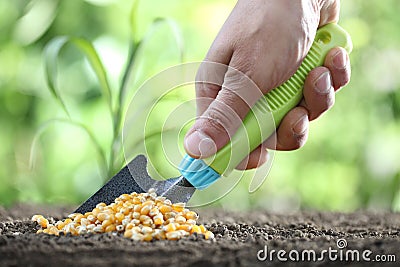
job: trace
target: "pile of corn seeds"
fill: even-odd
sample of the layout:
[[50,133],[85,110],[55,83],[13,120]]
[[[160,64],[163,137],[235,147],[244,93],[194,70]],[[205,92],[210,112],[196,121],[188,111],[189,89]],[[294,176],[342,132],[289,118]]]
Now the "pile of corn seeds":
[[195,212],[185,208],[185,203],[173,203],[168,199],[161,196],[156,196],[155,189],[151,189],[146,193],[139,193],[123,194],[117,198],[109,205],[102,203],[97,204],[93,210],[84,214],[76,213],[70,214],[66,219],[58,221],[52,224],[45,218],[41,215],[34,215],[31,220],[38,223],[41,228],[36,232],[54,235],[66,234],[81,235],[88,233],[103,233],[110,232],[121,233],[124,237],[132,239],[136,241],[166,240],[177,240],[195,233],[204,235],[205,239],[214,239],[214,234],[206,229],[204,225],[197,225],[198,216]]

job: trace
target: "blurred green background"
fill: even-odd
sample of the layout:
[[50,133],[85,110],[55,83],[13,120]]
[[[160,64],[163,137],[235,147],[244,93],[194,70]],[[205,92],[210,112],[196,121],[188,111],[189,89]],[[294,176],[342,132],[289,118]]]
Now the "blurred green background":
[[[351,55],[352,77],[350,84],[338,94],[334,108],[312,124],[308,141],[304,148],[297,151],[276,153],[272,169],[264,185],[254,193],[248,194],[248,180],[243,179],[231,193],[213,205],[231,209],[263,208],[274,211],[291,212],[304,208],[349,211],[363,209],[400,211],[400,34],[398,30],[400,2],[396,0],[374,1],[342,1],[340,24],[352,35],[354,49]],[[68,118],[56,99],[52,96],[46,83],[43,49],[50,40],[59,35],[83,37],[92,42],[105,66],[113,94],[117,91],[128,56],[131,37],[130,13],[132,2],[123,0],[70,0],[66,1],[46,0],[2,0],[0,4],[0,155],[0,205],[10,205],[16,202],[32,202],[77,204],[85,199],[105,182],[108,174],[99,163],[99,156],[88,135],[81,127],[65,122]],[[139,2],[135,14],[134,41],[145,40],[137,55],[131,91],[153,74],[175,64],[202,60],[219,29],[235,4],[233,0],[178,1],[147,0]],[[97,80],[87,61],[74,46],[65,46],[58,59],[58,86],[72,119],[87,126],[101,149],[107,154],[111,153],[112,126],[105,97],[101,94]],[[160,26],[154,27],[153,21],[159,17],[172,19],[178,27]],[[114,169],[119,167],[117,154]],[[54,117],[63,119],[50,122]],[[181,35],[172,33],[181,30]],[[184,48],[179,46],[181,40]]]

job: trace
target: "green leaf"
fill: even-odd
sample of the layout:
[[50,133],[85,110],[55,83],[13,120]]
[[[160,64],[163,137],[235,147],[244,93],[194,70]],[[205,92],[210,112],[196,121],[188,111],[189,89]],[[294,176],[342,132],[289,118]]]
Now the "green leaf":
[[130,26],[132,42],[134,43],[138,41],[136,39],[137,19],[137,12],[139,4],[139,0],[134,0],[132,6],[132,7],[130,11]]
[[57,89],[56,80],[57,82],[57,60],[60,49],[64,46],[68,39],[67,37],[61,36],[63,37],[58,37],[54,39],[46,46],[45,51],[45,71],[47,84],[49,89],[52,94],[60,104],[64,111],[70,116],[65,104],[62,98]]
[[92,43],[82,38],[69,37],[65,36],[61,36],[53,39],[45,48],[45,67],[47,83],[50,91],[60,104],[64,111],[69,115],[66,105],[60,93],[57,83],[58,70],[57,61],[60,51],[65,45],[72,44],[82,52],[89,62],[97,78],[100,85],[101,91],[107,102],[111,111],[112,111],[112,100],[111,91],[106,72],[101,60]]
[[30,151],[29,163],[30,169],[33,169],[35,164],[35,158],[37,145],[43,133],[52,125],[56,123],[62,123],[69,124],[80,129],[85,133],[86,133],[99,156],[98,159],[99,168],[102,169],[104,174],[108,173],[107,167],[107,163],[106,154],[96,139],[93,133],[84,124],[67,119],[57,118],[48,121],[44,123],[40,126],[33,139]]
[[184,60],[184,44],[183,35],[179,26],[174,20],[167,18],[159,18],[154,21],[155,24],[167,24],[171,32],[174,37],[180,56],[180,62],[182,63]]
[[153,22],[143,38],[139,43],[135,43],[131,44],[131,50],[126,70],[124,71],[123,78],[120,89],[120,105],[124,107],[123,99],[126,99],[128,94],[128,90],[130,90],[130,93],[133,93],[132,89],[133,85],[132,83],[135,83],[135,60],[141,49],[143,49],[150,40],[154,33],[158,31],[163,25],[167,25],[168,28],[173,36],[176,43],[177,48],[179,52],[179,59],[182,64],[184,57],[184,47],[183,36],[180,29],[178,25],[174,20],[167,18],[156,18]]

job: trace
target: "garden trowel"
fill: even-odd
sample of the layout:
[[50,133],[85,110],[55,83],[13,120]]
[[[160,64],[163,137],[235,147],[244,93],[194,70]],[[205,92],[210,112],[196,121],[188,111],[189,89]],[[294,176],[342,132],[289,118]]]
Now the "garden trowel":
[[[255,103],[239,128],[228,144],[223,147],[212,157],[205,159],[195,159],[186,154],[178,167],[181,174],[179,177],[158,181],[153,179],[148,175],[145,156],[140,155],[135,158],[110,180],[98,191],[79,207],[75,212],[84,213],[90,211],[100,202],[108,204],[123,193],[129,193],[133,192],[142,193],[151,188],[155,188],[157,194],[168,198],[173,202],[188,202],[196,189],[204,189],[213,183],[222,175],[226,176],[253,150],[257,147],[272,134],[288,111],[297,106],[303,96],[303,88],[306,77],[311,70],[324,64],[325,57],[332,48],[340,46],[350,53],[352,49],[352,42],[346,31],[336,24],[329,24],[319,28],[310,50],[297,71],[287,82],[272,90]],[[275,124],[270,121],[271,113],[274,119]]]

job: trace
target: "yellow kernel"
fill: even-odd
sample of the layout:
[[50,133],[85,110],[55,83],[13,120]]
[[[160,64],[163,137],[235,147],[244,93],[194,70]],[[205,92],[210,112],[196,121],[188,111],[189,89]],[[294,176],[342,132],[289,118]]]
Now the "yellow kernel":
[[129,230],[131,229],[136,225],[132,223],[128,223],[125,227],[126,230]]
[[200,225],[199,228],[200,226],[201,233],[205,233],[207,230],[204,225]]
[[164,222],[163,217],[162,215],[158,216],[158,215],[154,217],[153,220],[155,225],[162,225]]
[[144,226],[152,226],[153,225],[153,221],[150,219],[143,221],[142,224]]
[[133,233],[132,237],[130,238],[136,241],[142,241],[144,237],[144,235],[139,233]]
[[103,232],[103,229],[101,225],[97,225],[99,226],[95,226],[93,229],[94,232],[99,233]]
[[154,236],[152,237],[159,240],[166,239],[165,232],[159,229],[155,229],[155,230],[152,235]]
[[131,203],[135,205],[143,203],[141,201],[138,197],[134,197],[136,198],[132,199]]
[[40,229],[39,230],[38,229],[36,233],[38,233],[36,234],[43,233],[43,231],[44,230]]
[[124,233],[124,237],[127,238],[131,238],[133,234],[133,231],[131,230],[126,230]]
[[39,218],[45,218],[41,215],[33,215],[31,219],[32,221],[37,222]]
[[176,218],[174,217],[178,214],[175,212],[168,212],[164,214],[165,219]]
[[73,220],[79,213],[71,213],[73,214],[69,214],[67,217]]
[[133,213],[130,213],[123,218],[126,220],[131,220],[133,215]]
[[172,211],[172,207],[168,205],[161,205],[159,209],[161,213],[165,214]]
[[74,222],[78,222],[79,223],[84,216],[82,214],[78,214],[74,217],[73,221],[74,219]]
[[189,208],[184,208],[182,212],[183,216],[184,215],[191,210],[187,209]]
[[166,235],[167,239],[170,240],[177,240],[181,237],[181,233],[178,231],[173,231],[171,232],[167,232]]
[[176,224],[174,223],[169,223],[169,224],[164,227],[166,228],[164,228],[166,232],[171,232],[176,230]]
[[149,242],[150,241],[153,239],[152,233],[147,233],[149,234],[145,234],[142,240],[145,241]]
[[122,221],[125,217],[123,213],[117,213],[116,212],[115,217],[119,222],[123,222]]
[[192,219],[189,219],[185,222],[188,224],[195,225],[196,223],[196,221]]
[[195,233],[199,233],[200,235],[201,231],[201,230],[199,226],[197,225],[193,225],[191,230],[191,234]]
[[87,216],[87,220],[91,222],[93,222],[97,219],[96,218],[92,213],[91,215]]
[[150,211],[152,206],[150,205],[143,205],[142,209],[140,211],[141,214],[144,215],[148,215]]
[[56,228],[58,227],[56,227],[52,225],[52,226],[48,228],[50,234],[53,234],[58,235],[59,233],[58,229]]
[[84,218],[83,217],[80,221],[80,224],[84,226],[88,225],[89,223],[90,225],[90,221],[88,219]]
[[58,221],[55,225],[59,231],[60,230],[65,226],[65,223],[61,221]]
[[196,212],[192,211],[188,211],[185,215],[186,219],[188,219],[197,220],[198,218],[198,216]]
[[96,209],[95,207],[92,211],[92,215],[94,216],[96,216],[100,213],[100,209],[96,207]]
[[214,239],[214,234],[210,231],[206,231],[205,234],[205,238],[206,240],[210,239]]
[[135,219],[139,219],[141,215],[139,212],[133,212],[132,214],[132,218]]
[[47,228],[48,226],[48,220],[46,218],[42,217],[40,219],[39,217],[37,221],[39,225],[43,228]]
[[49,229],[45,229],[44,228],[43,233],[49,234]]
[[185,236],[191,235],[190,234],[190,233],[184,230],[176,230],[180,232],[178,233],[180,233],[182,237]]
[[141,232],[141,228],[138,226],[136,226],[132,228],[132,231],[135,233],[140,233]]
[[115,225],[111,224],[112,225],[108,225],[105,229],[105,232],[111,232],[116,230],[116,229]]
[[109,220],[112,220],[110,221],[115,222],[115,215],[114,214],[110,214],[109,216]]
[[166,224],[172,223],[175,223],[175,218],[170,218],[166,220],[165,221]]
[[139,218],[139,220],[143,222],[144,221],[146,221],[150,219],[151,221],[151,218],[149,216],[145,215],[141,215]]
[[105,207],[108,206],[104,203],[99,203],[96,205],[96,209],[97,207],[100,211],[101,210]]
[[145,226],[144,226],[141,231],[142,231],[143,234],[147,234],[153,232],[153,229],[151,227]]
[[123,194],[119,197],[123,200],[126,200],[131,199],[131,196],[128,194]]
[[155,216],[160,213],[159,209],[157,207],[153,207],[150,211],[148,215],[153,217],[154,216]]
[[119,212],[119,211],[121,207],[117,205],[116,205],[112,207],[111,212],[114,213]]
[[142,205],[140,204],[138,204],[134,206],[134,212],[140,212],[142,208]]
[[129,214],[129,212],[130,212],[128,208],[121,208],[120,213],[124,214],[125,216]]
[[111,220],[104,220],[102,223],[102,227],[105,228],[111,225],[112,225],[112,224]]
[[97,219],[102,222],[103,221],[107,220],[107,218],[108,220],[110,216],[108,214],[101,212],[103,213],[99,213],[97,216]]
[[185,223],[186,222],[186,218],[185,218],[182,216],[179,215],[175,217],[175,222],[181,224]]
[[176,211],[181,212],[183,211],[185,207],[185,203],[181,202],[180,203],[176,203],[172,204],[172,208]]
[[192,228],[192,225],[186,224],[181,224],[183,225],[179,225],[177,228],[177,230],[183,230],[187,232],[190,232]]
[[154,201],[152,200],[147,200],[149,201],[145,201],[142,205],[144,206],[149,205],[153,206],[154,205]]
[[157,196],[155,199],[155,201],[160,202],[164,202],[166,199],[166,197],[162,196]]

